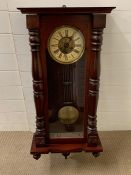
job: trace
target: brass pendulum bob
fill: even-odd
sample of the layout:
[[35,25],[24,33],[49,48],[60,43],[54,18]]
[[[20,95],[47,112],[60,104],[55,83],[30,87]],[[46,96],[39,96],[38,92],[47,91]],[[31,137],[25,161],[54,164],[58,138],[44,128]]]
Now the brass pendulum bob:
[[60,122],[64,124],[67,131],[72,131],[73,129],[73,125],[71,124],[74,124],[77,120],[79,117],[79,111],[73,106],[65,106],[61,108],[58,112],[58,117],[60,121]]

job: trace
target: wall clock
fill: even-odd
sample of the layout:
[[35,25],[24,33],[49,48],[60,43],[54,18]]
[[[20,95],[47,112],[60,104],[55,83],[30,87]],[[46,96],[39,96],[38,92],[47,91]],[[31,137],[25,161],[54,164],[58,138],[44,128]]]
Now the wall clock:
[[33,80],[34,98],[36,110],[36,131],[34,134],[31,149],[31,153],[35,159],[40,159],[41,154],[54,153],[61,153],[66,157],[72,152],[79,152],[84,151],[93,153],[94,156],[98,156],[103,150],[97,131],[97,115],[96,115],[99,91],[100,63],[100,55],[102,40],[102,33],[106,23],[106,13],[110,13],[115,7],[86,7],[68,8],[62,7],[60,8],[18,8],[23,13],[27,14],[27,27],[29,31],[29,38],[32,55],[32,70]]

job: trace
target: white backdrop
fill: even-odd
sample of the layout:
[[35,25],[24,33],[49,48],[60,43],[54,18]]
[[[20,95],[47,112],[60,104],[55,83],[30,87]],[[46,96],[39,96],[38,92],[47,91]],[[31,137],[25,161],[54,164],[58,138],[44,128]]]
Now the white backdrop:
[[35,112],[32,94],[31,60],[30,49],[28,43],[28,33],[25,22],[25,15],[23,15],[15,8],[18,7],[37,6],[41,7],[54,6],[61,6],[64,4],[68,6],[115,6],[117,7],[111,14],[107,15],[107,27],[104,31],[104,38],[101,57],[101,78],[100,95],[98,109],[98,130],[127,130],[131,129],[131,1],[129,0],[87,0],[89,1],[81,0],[41,0],[6,0],[0,0],[0,20],[1,24],[0,29],[0,130],[29,130],[34,131],[35,127]]

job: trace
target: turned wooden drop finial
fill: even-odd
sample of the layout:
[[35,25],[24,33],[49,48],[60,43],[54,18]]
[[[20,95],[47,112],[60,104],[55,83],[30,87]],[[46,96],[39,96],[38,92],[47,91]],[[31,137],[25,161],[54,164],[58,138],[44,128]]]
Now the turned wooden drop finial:
[[67,152],[62,154],[65,158],[66,160],[67,158],[70,154],[71,153]]

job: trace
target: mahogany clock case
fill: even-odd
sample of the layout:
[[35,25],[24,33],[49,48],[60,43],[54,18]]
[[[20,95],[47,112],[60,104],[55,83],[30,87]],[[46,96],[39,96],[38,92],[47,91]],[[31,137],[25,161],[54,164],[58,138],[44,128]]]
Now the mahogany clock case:
[[[102,35],[106,22],[106,13],[110,13],[115,7],[85,7],[81,8],[18,8],[23,13],[27,13],[27,27],[29,31],[32,56],[32,72],[33,78],[34,98],[36,110],[36,132],[34,133],[31,152],[37,160],[42,153],[57,152],[67,155],[71,152],[83,151],[97,153],[103,151],[102,145],[101,145],[97,130],[97,115],[96,115],[99,92],[100,63],[100,55],[102,40]],[[79,29],[83,34],[85,41],[85,49],[82,58],[73,64],[65,65],[55,62],[51,57],[48,51],[48,39],[53,31],[60,26],[70,26]],[[81,115],[80,127],[77,127],[77,123],[74,125],[75,131],[79,131],[82,133],[80,137],[52,137],[51,133],[56,133],[57,125],[52,126],[57,120],[57,112],[63,105],[65,101],[63,99],[63,73],[66,69],[69,81],[73,78],[71,72],[75,72],[75,86],[70,86],[73,92],[69,96],[73,106],[77,106]],[[73,94],[77,88],[77,94]],[[61,130],[57,130],[57,134],[61,132]],[[72,71],[68,74],[69,70],[73,70]],[[75,97],[78,97],[76,101]],[[64,132],[70,132],[65,130]]]

